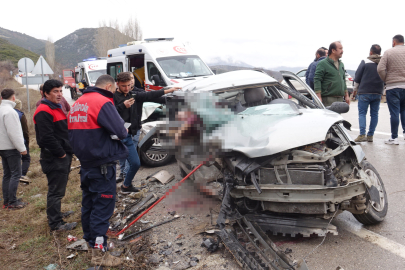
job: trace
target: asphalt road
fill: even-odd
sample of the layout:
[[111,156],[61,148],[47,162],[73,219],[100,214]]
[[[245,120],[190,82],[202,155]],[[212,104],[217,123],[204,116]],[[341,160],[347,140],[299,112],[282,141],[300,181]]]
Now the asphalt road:
[[[361,145],[366,154],[367,160],[373,164],[380,174],[384,182],[388,196],[389,210],[384,222],[374,226],[364,226],[360,223],[349,213],[345,212],[335,218],[332,222],[338,229],[338,236],[328,235],[322,245],[306,258],[309,269],[331,269],[335,270],[339,266],[345,270],[400,269],[405,269],[405,230],[404,226],[405,220],[405,210],[401,208],[405,192],[405,141],[400,128],[400,145],[384,145],[384,140],[390,137],[390,128],[388,107],[386,103],[381,103],[379,121],[373,143],[363,142]],[[295,259],[299,259],[305,256],[321,243],[323,237],[297,238],[275,236],[270,237],[281,249],[290,248]],[[349,113],[342,115],[353,125],[350,133],[354,139],[359,133],[357,102],[352,102]],[[158,170],[157,168],[148,168],[142,167],[136,178],[141,179]],[[176,174],[176,178],[180,178],[176,162],[174,162],[162,168]],[[65,98],[71,103],[69,92],[65,91]]]
[[[366,158],[378,171],[383,179],[388,196],[389,208],[388,213],[384,221],[378,225],[372,226],[364,226],[355,219],[349,212],[345,212],[335,218],[332,222],[338,229],[339,236],[327,235],[325,242],[312,254],[307,257],[307,263],[310,269],[335,269],[339,266],[345,269],[405,269],[405,230],[404,226],[405,212],[402,208],[402,204],[405,193],[405,168],[403,164],[405,159],[405,141],[400,128],[400,145],[387,145],[383,142],[390,137],[390,118],[387,103],[381,103],[379,115],[379,120],[374,137],[374,143],[365,142],[360,144],[366,154]],[[302,258],[323,241],[321,237],[302,238],[293,238],[276,236],[271,238],[282,248],[291,248],[296,259]],[[359,134],[357,102],[352,102],[349,112],[342,116],[353,125],[349,134],[355,139]],[[370,119],[367,115],[367,126]]]

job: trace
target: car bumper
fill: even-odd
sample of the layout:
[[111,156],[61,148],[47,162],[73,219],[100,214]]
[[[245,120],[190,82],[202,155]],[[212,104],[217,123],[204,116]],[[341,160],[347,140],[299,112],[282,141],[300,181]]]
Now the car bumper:
[[297,203],[326,203],[330,202],[335,203],[339,203],[346,200],[349,200],[354,197],[366,193],[366,188],[363,180],[358,180],[350,183],[345,186],[335,187],[329,187],[318,185],[286,185],[264,184],[259,185],[263,193],[259,194],[253,185],[245,186],[236,186],[231,192],[231,196],[235,198],[241,198],[245,197],[252,200],[274,202]]

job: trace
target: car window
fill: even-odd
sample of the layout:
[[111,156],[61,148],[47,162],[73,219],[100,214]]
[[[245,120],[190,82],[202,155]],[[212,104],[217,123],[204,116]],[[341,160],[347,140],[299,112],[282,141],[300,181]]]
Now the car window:
[[118,62],[119,63],[108,63],[107,66],[107,74],[108,74],[114,78],[116,80],[118,74],[122,72],[123,71],[123,67],[122,63]]
[[148,77],[149,81],[152,81],[152,76],[155,75],[159,75],[159,77],[162,81],[162,77],[160,72],[156,66],[153,62],[147,62],[147,69]]
[[306,73],[306,70],[303,70],[298,73],[297,74],[298,77],[305,77]]

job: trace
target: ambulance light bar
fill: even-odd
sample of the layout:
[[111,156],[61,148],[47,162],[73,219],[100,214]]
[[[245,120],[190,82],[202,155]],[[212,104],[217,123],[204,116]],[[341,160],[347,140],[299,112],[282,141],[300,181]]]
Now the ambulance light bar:
[[160,41],[171,41],[175,38],[149,38],[147,39],[143,39],[147,42],[151,42]]

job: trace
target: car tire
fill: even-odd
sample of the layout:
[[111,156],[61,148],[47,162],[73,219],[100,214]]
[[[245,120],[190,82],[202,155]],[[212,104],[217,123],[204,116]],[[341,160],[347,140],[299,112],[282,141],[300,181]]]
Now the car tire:
[[378,203],[371,201],[370,197],[368,193],[366,193],[366,208],[364,214],[353,214],[356,219],[361,223],[365,225],[371,225],[379,223],[383,221],[387,213],[388,209],[388,200],[384,184],[379,174],[376,169],[372,165],[372,164],[367,161],[363,161],[362,164],[363,170],[374,179],[375,185],[379,192],[380,196],[380,200]]
[[149,167],[158,167],[163,166],[167,164],[172,161],[173,157],[174,156],[167,154],[163,154],[166,156],[162,157],[163,156],[158,157],[157,155],[154,156],[148,155],[143,151],[141,151],[140,154],[141,160],[143,164]]
[[173,155],[165,154],[148,154],[147,152],[153,145],[155,141],[155,137],[152,136],[147,140],[139,150],[139,152],[140,158],[143,164],[150,167],[157,167],[165,165],[169,163],[174,157]]
[[71,99],[74,100],[74,92],[73,88],[69,87],[70,92],[71,96]]
[[71,96],[72,100],[77,100],[78,99],[78,95],[75,88],[70,88]]

